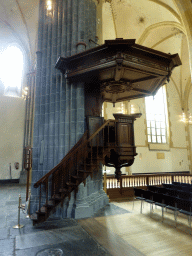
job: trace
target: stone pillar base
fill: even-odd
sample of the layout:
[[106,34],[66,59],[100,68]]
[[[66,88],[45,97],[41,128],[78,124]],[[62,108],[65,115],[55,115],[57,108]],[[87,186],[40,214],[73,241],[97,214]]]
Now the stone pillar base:
[[109,203],[109,199],[105,192],[103,190],[92,194],[91,196],[87,197],[87,200],[76,202],[74,204],[73,215],[72,217],[76,219],[85,218],[91,217],[92,216],[99,210]]
[[75,195],[74,192],[72,192],[70,200],[67,197],[64,201],[63,206],[59,205],[58,206],[55,213],[52,215],[53,217],[68,218],[80,219],[81,218],[87,218],[92,216],[99,210],[109,203],[109,199],[107,195],[104,191],[102,187],[103,186],[102,181],[102,170],[100,170],[93,178],[92,180],[89,176],[86,181],[86,187],[82,182],[79,186],[78,191],[79,189],[75,199]]

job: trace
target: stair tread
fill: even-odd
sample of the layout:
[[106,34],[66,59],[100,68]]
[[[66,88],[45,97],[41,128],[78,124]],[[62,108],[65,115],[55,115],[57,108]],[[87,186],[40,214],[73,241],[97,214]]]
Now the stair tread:
[[70,182],[67,182],[65,183],[69,186],[78,186],[78,184]]
[[62,197],[58,194],[54,194],[56,195],[53,195],[51,199],[54,200],[62,200]]
[[55,204],[53,203],[50,203],[42,205],[47,208],[54,208],[55,206]]
[[[54,190],[52,190],[52,193],[56,193],[48,200],[48,202],[43,205],[40,209],[40,211],[35,211],[37,212],[31,215],[31,219],[33,220],[33,224],[36,224],[45,221],[49,216],[51,211],[61,202],[62,202],[65,197],[68,196],[70,197],[70,193],[74,190],[77,190],[78,185],[88,176],[93,174],[96,169],[98,168],[99,164],[103,159],[105,153],[109,151],[109,147],[107,148],[106,146],[90,147],[88,142],[88,149],[86,152],[82,152],[82,157],[80,154],[78,161],[78,165],[80,169],[76,170],[76,174],[68,176],[68,181],[65,183],[64,188],[60,188],[61,184],[60,185],[60,181],[57,181],[55,185]],[[113,145],[113,143],[110,144]]]
[[[103,158],[103,154],[100,156],[94,156],[92,155],[92,160],[96,160],[101,159]],[[91,159],[91,157],[86,158],[89,160]]]
[[62,193],[63,192],[68,193],[69,192],[67,188],[62,188],[58,191]]
[[42,206],[39,212],[39,210],[35,212],[37,213],[35,214],[42,214],[43,215],[47,213],[46,209],[47,208],[43,206],[43,208]]
[[89,167],[90,166],[98,166],[100,164],[98,163],[88,163],[85,165]]
[[79,170],[79,172],[86,173],[92,173],[94,171],[89,170],[91,171],[83,170]]
[[72,178],[82,180],[82,177],[73,175],[70,177],[74,177]]
[[30,215],[31,220],[38,220],[38,215],[36,213],[32,213],[34,214]]

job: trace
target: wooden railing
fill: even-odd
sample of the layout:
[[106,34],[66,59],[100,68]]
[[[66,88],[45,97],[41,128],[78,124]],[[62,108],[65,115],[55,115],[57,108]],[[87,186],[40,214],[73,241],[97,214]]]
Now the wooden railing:
[[161,183],[171,184],[172,182],[176,182],[187,183],[192,184],[192,175],[183,173],[163,173],[161,174],[150,174],[128,175],[122,175],[119,182],[118,183],[114,176],[107,176],[104,180],[104,187],[106,187],[107,193],[108,194],[110,198],[115,198],[124,196],[125,197],[133,196],[133,187],[142,187],[147,188],[148,185],[152,185],[159,186],[163,184]]
[[[78,160],[77,161],[82,159],[82,155],[86,155],[88,143],[90,143],[91,149],[92,150],[93,139],[95,139],[96,138],[96,143],[99,143],[99,133],[102,131],[103,138],[104,136],[104,128],[108,126],[108,130],[111,122],[114,126],[115,120],[111,120],[109,119],[94,133],[87,139],[88,135],[88,131],[87,130],[83,136],[67,154],[60,162],[59,164],[58,164],[51,170],[33,185],[36,189],[38,187],[46,181],[47,181],[49,177],[55,173],[61,168],[64,170],[67,170],[64,168],[68,167],[68,171],[73,167],[71,166],[67,166],[68,162],[74,162],[74,159]],[[76,158],[75,155],[75,154],[77,154]],[[96,136],[97,136],[98,136],[97,139]],[[86,157],[83,158],[86,159]],[[103,146],[104,148],[104,143]],[[70,174],[69,172],[69,174],[68,177]]]
[[161,185],[162,183],[171,184],[173,181],[178,182],[187,183],[192,184],[192,175],[188,174],[168,174],[162,173],[164,174],[149,174],[143,175],[145,174],[137,175],[122,175],[120,181],[121,182],[117,182],[117,179],[115,179],[115,176],[107,176],[106,179],[106,185],[107,189],[116,188],[120,188],[120,187],[124,188],[133,187],[141,187],[151,185]]
[[[115,147],[114,143],[110,143],[111,139],[109,135],[109,130],[110,126],[115,126],[115,120],[107,120],[101,127],[88,138],[88,131],[83,136],[61,161],[59,164],[58,164],[51,170],[34,184],[34,188],[38,188],[39,192],[39,198],[37,215],[33,216],[34,223],[37,223],[43,221],[48,217],[51,210],[57,206],[66,196],[70,196],[70,194],[74,189],[77,193],[78,186],[81,182],[85,182],[86,178],[90,175],[92,176],[93,171],[98,168],[98,164],[102,161],[104,157],[112,145]],[[54,199],[54,205],[52,202]]]

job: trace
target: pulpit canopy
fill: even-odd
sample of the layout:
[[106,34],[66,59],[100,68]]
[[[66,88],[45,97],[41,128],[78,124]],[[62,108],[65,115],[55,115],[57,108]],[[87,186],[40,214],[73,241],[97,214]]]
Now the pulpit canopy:
[[102,95],[104,101],[113,102],[113,103],[121,101],[134,99],[148,96],[155,95],[158,89],[168,81],[172,71],[176,67],[181,65],[181,61],[178,54],[168,54],[158,51],[136,44],[134,39],[122,39],[121,38],[114,40],[106,40],[104,44],[66,58],[60,56],[56,64],[56,68],[60,70],[65,76],[65,78],[71,81],[85,82],[85,85],[91,90],[99,90]]

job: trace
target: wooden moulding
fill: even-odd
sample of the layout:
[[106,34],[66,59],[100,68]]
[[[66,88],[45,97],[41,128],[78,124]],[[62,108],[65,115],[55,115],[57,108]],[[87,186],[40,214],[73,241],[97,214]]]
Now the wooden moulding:
[[178,54],[168,54],[158,51],[136,44],[134,39],[125,39],[119,38],[115,40],[106,40],[104,44],[71,56],[66,58],[60,56],[56,64],[56,68],[66,75],[64,76],[71,81],[85,82],[93,90],[98,87],[104,100],[112,103],[128,100],[144,97],[156,94],[157,90],[168,81],[174,68],[181,65],[181,61]]

